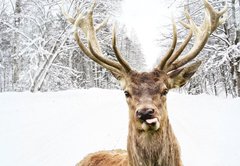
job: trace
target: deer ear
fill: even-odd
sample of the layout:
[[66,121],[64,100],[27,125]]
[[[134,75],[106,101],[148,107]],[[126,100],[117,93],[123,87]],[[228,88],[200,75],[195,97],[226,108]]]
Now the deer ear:
[[188,80],[192,77],[197,70],[201,64],[201,61],[198,61],[194,63],[189,66],[179,69],[177,69],[167,75],[170,77],[170,88],[176,88],[181,87],[186,84]]

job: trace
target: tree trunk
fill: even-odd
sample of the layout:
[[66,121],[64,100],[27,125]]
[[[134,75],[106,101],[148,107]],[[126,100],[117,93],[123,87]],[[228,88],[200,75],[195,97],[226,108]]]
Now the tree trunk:
[[88,81],[89,79],[88,86],[87,88],[91,88],[94,87],[94,70],[93,72],[94,68],[95,62],[94,62],[90,60],[89,59],[88,66],[87,73],[88,71],[87,75],[89,76]]
[[235,86],[237,87],[235,87],[237,94],[238,97],[240,97],[240,61],[238,61],[238,63],[237,61],[235,66],[234,64],[235,78]]
[[213,91],[215,96],[218,96],[218,94],[217,90],[215,77],[214,73],[210,74],[212,75],[213,83],[212,81],[213,90],[215,91]]
[[[16,85],[19,79],[19,74],[20,70],[19,68],[20,64],[19,59],[20,59],[17,55],[17,54],[19,47],[19,36],[18,32],[16,32],[14,33],[13,50],[13,55],[14,53],[15,57],[13,57],[13,73],[12,78],[13,90],[16,90]],[[14,27],[17,29],[19,29],[21,21],[20,16],[21,12],[22,2],[21,0],[16,0],[15,4],[14,17],[15,15],[14,23]]]
[[236,70],[235,72],[236,68],[237,67],[235,67],[233,62],[230,61],[229,64],[230,62],[230,66],[231,70],[230,71],[232,76],[233,86],[231,89],[232,89],[233,98],[234,97],[238,96],[237,95],[237,90],[236,92],[237,87],[236,89],[237,85],[236,76]]
[[[237,44],[240,40],[240,27],[238,24],[237,26],[237,21],[236,14],[237,16],[236,7],[236,1],[234,0],[232,0],[232,10],[233,22],[235,31],[235,35],[234,44]],[[239,17],[238,19],[240,19]]]
[[225,67],[223,65],[221,66],[220,67],[220,71],[219,71],[222,78],[220,79],[224,80],[221,82],[223,82],[223,86],[226,98],[227,96],[228,98],[228,93],[226,81],[227,81],[224,74],[226,71]]
[[51,52],[52,52],[49,56],[42,68],[41,68],[39,72],[35,78],[33,82],[32,86],[30,90],[32,92],[36,92],[40,90],[43,84],[43,82],[52,64],[56,58],[59,54],[59,48],[63,46],[66,41],[67,38],[64,38],[66,39],[62,41],[61,45],[57,48],[57,43],[54,45]]

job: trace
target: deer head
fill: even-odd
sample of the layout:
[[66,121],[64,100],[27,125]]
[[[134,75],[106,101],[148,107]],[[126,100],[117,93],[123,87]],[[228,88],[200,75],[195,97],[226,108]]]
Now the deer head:
[[[204,0],[205,13],[205,17],[201,25],[197,26],[187,11],[185,12],[187,23],[181,21],[180,23],[190,31],[184,42],[180,45],[178,49],[175,49],[177,41],[177,34],[176,25],[173,19],[173,40],[170,48],[157,67],[150,72],[138,72],[132,69],[128,63],[123,58],[117,47],[115,27],[113,29],[112,46],[115,54],[118,61],[111,60],[103,56],[102,52],[97,39],[96,34],[97,31],[106,24],[107,20],[98,25],[94,26],[93,15],[93,10],[96,4],[94,2],[86,14],[79,13],[75,19],[63,11],[68,20],[68,21],[74,25],[74,37],[81,50],[91,59],[103,67],[109,70],[117,80],[119,80],[121,86],[124,91],[129,108],[130,121],[131,121],[135,129],[141,131],[146,131],[150,130],[157,131],[167,115],[166,106],[166,97],[167,93],[170,89],[180,87],[186,84],[187,81],[192,77],[199,67],[201,63],[200,61],[195,62],[188,65],[187,64],[196,57],[203,48],[207,41],[210,35],[222,21],[220,18],[226,10],[226,6],[222,11],[217,11],[211,6],[207,0]],[[194,44],[189,52],[179,58],[179,57],[189,42],[193,35],[194,37]],[[88,41],[88,47],[81,41],[79,28],[81,29]]]

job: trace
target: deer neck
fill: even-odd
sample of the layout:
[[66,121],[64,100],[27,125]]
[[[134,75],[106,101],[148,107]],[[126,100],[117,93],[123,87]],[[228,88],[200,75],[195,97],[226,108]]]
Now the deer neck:
[[162,120],[161,126],[158,131],[147,131],[149,132],[140,131],[136,130],[133,124],[130,119],[129,127],[128,140],[128,150],[129,166],[182,166],[180,158],[180,151],[179,147],[168,118],[166,118],[163,122]]

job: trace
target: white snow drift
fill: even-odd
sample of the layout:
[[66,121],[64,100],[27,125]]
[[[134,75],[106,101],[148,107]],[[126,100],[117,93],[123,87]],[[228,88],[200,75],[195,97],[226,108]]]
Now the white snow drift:
[[[114,149],[119,148],[126,149],[126,143],[128,127],[128,111],[124,96],[121,91],[115,90],[107,90],[93,89],[48,93],[0,93],[0,166],[72,166],[88,153],[100,150]],[[181,94],[171,93],[168,96],[168,109],[171,122],[182,149],[182,154],[184,166],[240,166],[240,99],[225,99],[205,95],[193,96],[189,96]]]

